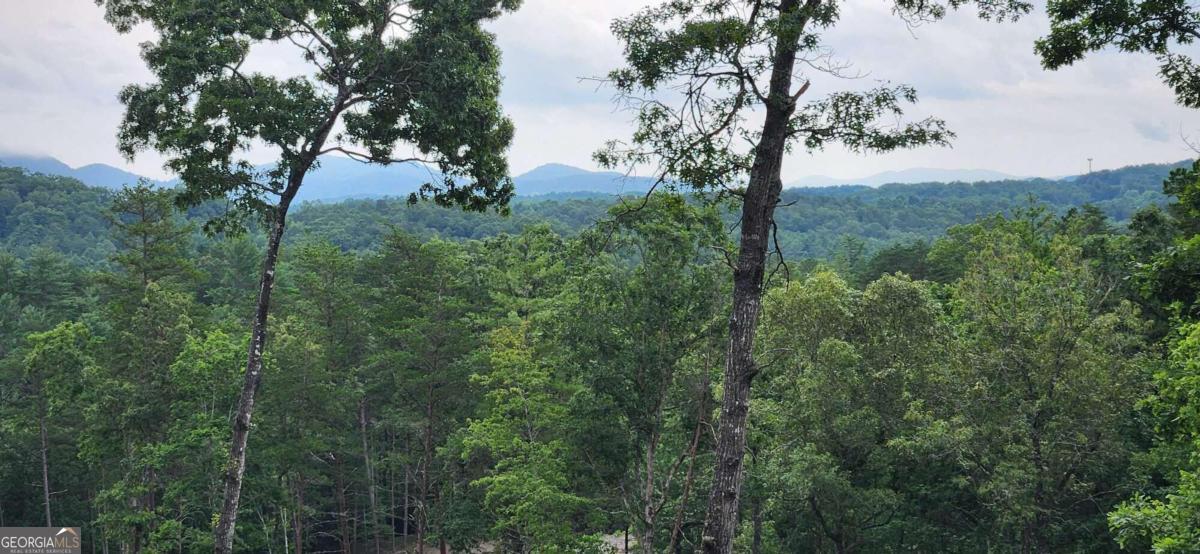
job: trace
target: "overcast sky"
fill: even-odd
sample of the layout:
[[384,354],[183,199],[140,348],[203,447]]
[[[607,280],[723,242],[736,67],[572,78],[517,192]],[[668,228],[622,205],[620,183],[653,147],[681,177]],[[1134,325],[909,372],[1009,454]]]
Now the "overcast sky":
[[[916,86],[922,98],[913,116],[936,114],[959,135],[952,148],[928,148],[880,156],[861,156],[834,149],[813,155],[797,152],[786,161],[785,181],[812,174],[848,178],[903,168],[991,169],[1017,175],[1056,176],[1085,172],[1089,156],[1098,170],[1138,163],[1176,161],[1191,156],[1183,137],[1200,136],[1200,114],[1177,106],[1154,72],[1152,58],[1115,52],[1099,54],[1067,70],[1043,72],[1032,52],[1032,44],[1048,25],[1040,13],[1014,24],[980,22],[965,13],[912,30],[890,14],[886,1],[853,0],[844,8],[841,26],[826,35],[827,42],[871,82],[884,79]],[[159,157],[146,153],[129,165],[115,150],[115,132],[123,110],[115,96],[122,85],[149,79],[136,47],[148,34],[117,35],[91,0],[2,0],[0,7],[0,150],[54,156],[74,166],[101,161],[153,177],[165,177]],[[489,26],[497,33],[504,56],[504,107],[516,123],[517,133],[510,155],[514,175],[552,161],[594,169],[590,154],[606,140],[629,135],[629,114],[614,109],[611,92],[579,78],[600,75],[621,63],[620,47],[607,30],[610,21],[649,3],[645,0],[526,0],[522,9]],[[284,67],[295,62],[281,49],[259,63]]]

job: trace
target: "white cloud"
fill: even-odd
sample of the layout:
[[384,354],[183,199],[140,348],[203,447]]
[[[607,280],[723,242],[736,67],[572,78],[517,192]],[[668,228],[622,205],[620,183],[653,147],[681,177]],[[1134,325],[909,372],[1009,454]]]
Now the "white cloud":
[[[1191,154],[1179,135],[1200,132],[1200,114],[1174,105],[1173,97],[1155,75],[1153,61],[1143,56],[1105,52],[1059,72],[1042,71],[1031,45],[1047,26],[1040,13],[1016,23],[983,22],[964,12],[911,30],[891,14],[887,2],[852,0],[844,7],[842,23],[824,35],[839,57],[850,61],[869,77],[848,86],[866,86],[880,79],[915,85],[923,98],[911,114],[941,116],[958,135],[953,148],[927,148],[878,156],[862,156],[835,149],[813,155],[791,155],[784,171],[788,180],[815,173],[847,178],[907,167],[985,168],[1026,175],[1056,175],[1080,172],[1092,156],[1097,168],[1181,159]],[[103,21],[102,10],[88,0],[9,0],[0,7],[0,149],[54,155],[73,165],[102,161],[153,176],[163,176],[160,157],[145,153],[128,167],[114,148],[122,109],[115,97],[122,85],[150,78],[139,57],[137,43],[148,38],[146,31],[122,37]],[[511,155],[513,171],[519,173],[545,162],[559,162],[591,167],[590,156],[605,140],[629,135],[629,114],[613,109],[610,92],[579,78],[598,76],[621,63],[621,47],[609,34],[610,21],[652,3],[648,0],[526,0],[521,11],[490,24],[504,52],[504,104],[518,127]],[[268,49],[254,59],[258,67],[287,72],[297,71],[297,59],[280,49]],[[818,95],[848,84],[818,78],[811,94]]]

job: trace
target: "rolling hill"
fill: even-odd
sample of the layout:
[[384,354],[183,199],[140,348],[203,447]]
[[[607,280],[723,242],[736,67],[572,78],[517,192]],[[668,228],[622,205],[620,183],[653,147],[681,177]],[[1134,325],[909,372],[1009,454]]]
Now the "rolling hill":
[[[420,164],[401,164],[389,166],[368,165],[340,156],[323,156],[317,168],[308,176],[298,196],[300,202],[335,202],[344,200],[389,197],[404,197],[418,190],[422,184],[441,177],[436,169]],[[548,195],[613,195],[645,193],[655,183],[652,178],[605,171],[592,171],[563,164],[548,163],[513,178],[517,196],[534,197]],[[915,168],[885,172],[857,179],[842,179],[819,176],[804,177],[789,184],[789,188],[819,188],[847,185],[858,185],[874,187],[895,183],[962,182],[966,183],[1018,180],[1022,178],[991,170],[962,170]],[[52,157],[22,155],[0,152],[0,166],[19,167],[34,173],[75,178],[86,185],[114,189],[143,180],[170,185],[178,181],[155,181],[109,165],[95,164],[74,168]]]
[[[91,164],[80,167],[74,168],[55,158],[47,156],[35,156],[0,152],[0,166],[15,167],[22,168],[33,173],[74,178],[87,185],[113,189],[118,189],[127,184],[133,184],[145,178],[130,172],[111,166],[103,164]],[[151,179],[145,179],[152,182],[158,182]]]

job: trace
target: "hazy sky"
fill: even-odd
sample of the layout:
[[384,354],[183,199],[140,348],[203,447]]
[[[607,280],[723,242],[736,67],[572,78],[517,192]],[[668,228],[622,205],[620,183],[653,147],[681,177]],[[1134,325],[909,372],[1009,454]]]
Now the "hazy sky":
[[[1183,137],[1200,136],[1200,114],[1177,106],[1155,74],[1152,58],[1112,52],[1097,55],[1072,68],[1051,73],[1041,70],[1031,46],[1047,25],[1040,12],[1016,24],[979,22],[967,13],[953,15],[944,21],[911,30],[890,14],[886,1],[852,0],[843,10],[842,25],[825,37],[841,58],[853,62],[866,84],[882,79],[916,86],[922,98],[913,115],[938,114],[959,135],[952,148],[929,148],[880,156],[861,156],[834,149],[813,155],[797,152],[786,161],[785,181],[808,175],[859,177],[885,170],[920,167],[992,169],[1018,175],[1054,176],[1083,172],[1090,156],[1098,169],[1138,163],[1174,161],[1191,156]],[[103,21],[101,10],[90,0],[3,0],[0,4],[0,150],[52,155],[76,166],[97,161],[156,177],[164,176],[160,158],[146,153],[128,165],[115,150],[115,133],[123,109],[115,98],[122,84],[148,80],[136,47],[148,34],[119,35]],[[525,0],[523,8],[492,25],[505,56],[503,104],[518,128],[510,158],[514,175],[551,161],[592,168],[591,153],[606,140],[629,135],[629,114],[614,109],[611,92],[579,78],[601,75],[621,62],[620,47],[608,32],[609,21],[650,3],[644,0]],[[264,67],[296,67],[290,50],[270,51],[258,61]]]

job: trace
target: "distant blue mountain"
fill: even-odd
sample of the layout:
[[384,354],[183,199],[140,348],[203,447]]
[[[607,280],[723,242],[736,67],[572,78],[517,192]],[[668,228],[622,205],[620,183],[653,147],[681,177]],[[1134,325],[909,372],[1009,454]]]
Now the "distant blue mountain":
[[0,152],[0,166],[19,167],[33,173],[62,176],[74,178],[88,185],[113,189],[118,189],[127,184],[136,184],[142,177],[133,173],[111,166],[103,164],[91,164],[77,168],[73,168],[54,158],[46,156],[34,156]]
[[[322,156],[318,166],[308,176],[296,200],[326,202],[357,198],[403,197],[419,190],[422,184],[442,179],[437,169],[415,163],[384,166],[362,163],[342,156]],[[566,193],[611,194],[644,193],[653,180],[641,177],[627,177],[618,173],[594,172],[561,164],[547,164],[514,178],[518,195],[527,196]],[[19,167],[31,172],[75,178],[87,185],[115,189],[138,182],[143,177],[106,164],[90,164],[76,169],[52,157],[24,155],[0,152],[0,166]],[[174,185],[179,180],[159,181],[146,179],[159,184]]]
[[546,180],[567,178],[584,175],[588,175],[592,172],[583,169],[563,164],[553,163],[549,163],[540,166],[519,176],[518,179],[532,182]]
[[[415,163],[384,166],[365,164],[342,156],[323,156],[318,166],[306,179],[297,199],[301,201],[332,202],[355,198],[403,197],[419,190],[421,185],[442,178],[435,168]],[[550,163],[514,177],[516,195],[524,197],[555,196],[644,194],[655,182],[651,177],[629,176],[615,172],[593,171],[562,164]],[[914,168],[885,172],[857,179],[841,179],[817,176],[805,177],[791,183],[787,187],[834,187],[822,192],[830,196],[850,195],[862,186],[875,187],[896,183],[965,182],[1002,181],[1021,178],[991,170],[959,170]],[[143,177],[109,165],[95,164],[74,168],[52,157],[22,155],[0,152],[0,166],[20,167],[32,172],[72,177],[88,185],[114,189],[136,182]],[[165,181],[149,181],[167,185],[177,184],[179,180]],[[1063,177],[1064,182],[1077,177]]]
[[963,170],[931,168],[913,168],[901,170],[884,172],[860,178],[842,179],[823,176],[809,176],[801,178],[787,185],[789,187],[823,187],[847,185],[862,185],[875,187],[887,184],[907,183],[954,182],[964,182],[969,183],[1014,180],[1024,178],[991,170],[971,169]]
[[0,152],[0,164],[11,167],[19,167],[34,173],[41,173],[49,175],[67,175],[75,170],[55,158],[42,156],[30,156]]
[[606,194],[638,194],[647,192],[654,183],[654,179],[646,177],[630,176],[615,172],[595,172],[560,164],[546,164],[514,178],[517,195],[530,196],[553,194],[586,192]]
[[[419,190],[422,184],[443,179],[435,168],[415,163],[384,166],[363,163],[341,156],[323,156],[318,167],[308,175],[297,199],[301,201],[327,202],[354,199],[388,197],[403,197]],[[631,177],[611,172],[595,172],[561,164],[546,164],[514,178],[516,194],[520,196],[538,196],[551,194],[578,193],[608,195],[645,193],[654,180],[643,177]]]
[[300,201],[335,201],[354,198],[367,198],[391,196],[402,197],[418,191],[421,185],[441,178],[439,173],[430,167],[415,163],[384,166],[362,163],[345,157],[335,156],[323,156],[319,162],[319,166],[308,175],[296,199]]

